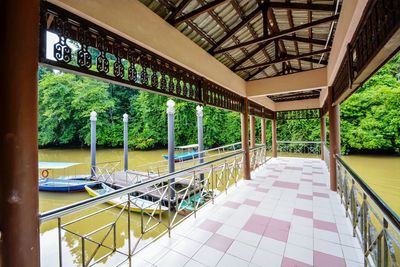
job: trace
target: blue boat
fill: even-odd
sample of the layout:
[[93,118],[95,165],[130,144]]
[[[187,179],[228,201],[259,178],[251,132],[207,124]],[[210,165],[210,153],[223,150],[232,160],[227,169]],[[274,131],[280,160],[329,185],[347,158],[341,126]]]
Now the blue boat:
[[64,170],[71,167],[76,166],[81,164],[79,163],[65,162],[39,162],[39,169],[40,173],[39,184],[39,191],[61,192],[65,192],[84,191],[86,186],[90,187],[99,183],[91,180],[90,180],[88,176],[74,177],[67,177],[65,176],[57,178],[49,178],[49,171],[60,170]]
[[[191,145],[183,146],[179,146],[175,148],[175,149],[179,151],[183,151],[183,153],[176,153],[174,156],[175,162],[179,162],[193,159],[198,157],[198,153],[199,154],[197,150],[198,146],[197,144],[193,144]],[[163,158],[167,160],[168,160],[168,155],[163,155]]]
[[39,178],[39,189],[40,191],[61,192],[66,192],[83,191],[85,190],[85,186],[91,187],[99,183],[94,181],[83,179],[77,179],[45,178]]

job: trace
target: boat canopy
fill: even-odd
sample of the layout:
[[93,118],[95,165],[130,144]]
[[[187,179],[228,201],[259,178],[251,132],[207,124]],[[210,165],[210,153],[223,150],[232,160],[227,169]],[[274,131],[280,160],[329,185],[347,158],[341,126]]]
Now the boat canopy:
[[39,162],[39,169],[65,169],[74,166],[79,165],[82,163],[66,162]]
[[177,149],[184,149],[197,148],[198,146],[198,144],[193,144],[189,145],[181,146],[174,147]]

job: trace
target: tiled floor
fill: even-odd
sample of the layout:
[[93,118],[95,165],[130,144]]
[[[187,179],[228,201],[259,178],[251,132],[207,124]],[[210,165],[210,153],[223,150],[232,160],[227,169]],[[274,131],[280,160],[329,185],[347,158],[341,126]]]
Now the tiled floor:
[[210,204],[198,212],[196,220],[193,216],[173,230],[171,239],[165,236],[151,245],[134,258],[134,266],[226,266],[230,267],[243,266],[283,266],[287,267],[316,266],[331,267],[350,266],[363,266],[363,254],[357,240],[353,238],[351,225],[346,217],[337,194],[329,190],[328,173],[324,162],[316,159],[278,158],[272,160],[252,174],[253,180],[241,182],[236,188],[232,188],[229,193],[218,198],[214,205]]

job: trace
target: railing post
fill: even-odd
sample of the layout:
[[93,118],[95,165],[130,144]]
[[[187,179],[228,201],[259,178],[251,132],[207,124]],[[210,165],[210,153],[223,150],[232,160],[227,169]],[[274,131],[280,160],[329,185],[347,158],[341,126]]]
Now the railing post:
[[[169,173],[171,173],[175,172],[175,163],[174,148],[175,150],[174,143],[174,116],[175,110],[174,105],[175,107],[175,102],[171,99],[167,101],[168,126],[168,165]],[[175,199],[175,192],[176,191],[172,190],[170,191],[171,195],[171,199]],[[172,187],[175,185],[173,185],[174,179],[171,179]]]
[[130,208],[131,210],[131,205],[130,194],[128,194],[128,210],[127,214],[128,220],[128,227],[127,225],[128,231],[127,235],[128,237],[128,256],[129,266],[131,266],[132,260],[131,241],[131,213]]
[[126,114],[123,114],[123,118],[124,132],[124,171],[127,171],[128,169],[128,114],[124,113]]
[[91,155],[91,176],[92,178],[95,177],[96,173],[96,130],[97,113],[94,111],[93,110],[90,114],[91,130],[91,143],[90,147]]

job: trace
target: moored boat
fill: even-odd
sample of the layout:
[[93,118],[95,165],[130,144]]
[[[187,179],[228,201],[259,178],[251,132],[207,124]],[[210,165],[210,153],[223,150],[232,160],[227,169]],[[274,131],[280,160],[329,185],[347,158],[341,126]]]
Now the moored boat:
[[[151,201],[135,197],[131,197],[130,211],[135,212],[141,213],[142,212],[150,214],[159,214],[165,211],[168,211],[168,207],[161,205]],[[103,183],[101,183],[94,186],[85,186],[86,190],[90,196],[94,197],[106,194],[116,190],[112,188]],[[122,195],[124,196],[116,197],[106,202],[111,205],[116,205],[120,208],[129,209],[125,204],[128,200],[128,195]]]
[[[196,144],[191,144],[193,145],[179,146],[175,148],[178,151],[182,151],[182,153],[176,153],[174,156],[174,160],[175,162],[179,162],[188,160],[196,158],[198,158],[198,154],[199,154],[197,150],[198,149],[198,145]],[[163,158],[167,160],[169,159],[168,155],[163,155]]]

